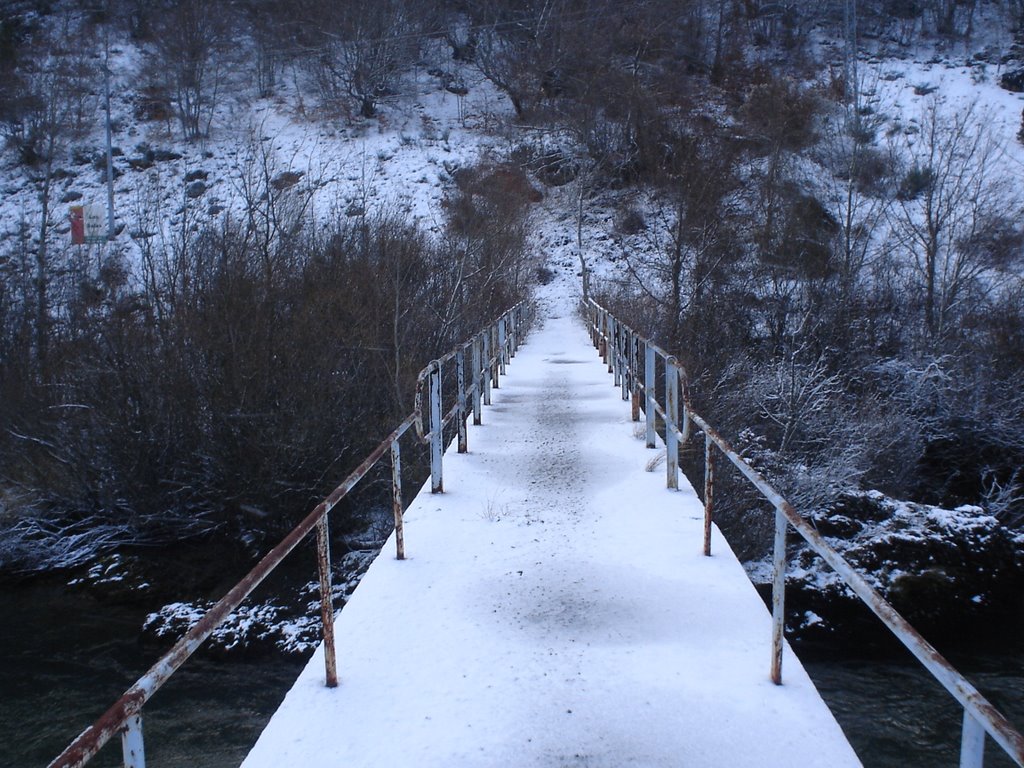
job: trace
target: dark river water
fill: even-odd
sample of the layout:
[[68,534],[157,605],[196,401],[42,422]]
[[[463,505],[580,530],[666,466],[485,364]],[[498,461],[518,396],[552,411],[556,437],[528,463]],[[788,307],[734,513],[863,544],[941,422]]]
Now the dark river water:
[[[145,613],[144,609],[98,603],[86,595],[49,584],[0,587],[0,766],[45,766],[150,666],[158,654],[157,649],[141,647],[136,639]],[[804,653],[805,664],[867,768],[957,767],[962,711],[911,657],[862,658]],[[249,661],[218,661],[194,657],[153,699],[143,712],[148,764],[156,768],[172,766],[209,767],[238,766],[299,672],[302,663],[272,657]],[[951,660],[1020,728],[1024,727],[1024,644],[1012,637],[973,651],[950,654]],[[120,766],[120,743],[114,740],[91,765]],[[1012,765],[989,743],[985,766]]]
[[[898,652],[884,657],[826,656],[819,653],[801,653],[804,665],[865,766],[877,768],[958,766],[963,709],[909,653]],[[1018,730],[1024,731],[1024,643],[1011,637],[985,643],[985,648],[947,652],[947,659],[998,708]],[[985,767],[990,768],[1015,765],[991,739],[986,739]]]
[[[137,639],[146,610],[97,602],[84,593],[49,585],[0,586],[0,616],[4,617],[0,638],[0,767],[45,766],[108,707],[159,657],[160,649],[141,647]],[[210,768],[239,765],[301,669],[303,663],[272,657],[251,661],[219,661],[195,656],[179,670],[142,711],[147,763],[151,766],[184,766]],[[121,766],[120,739],[114,739],[89,766]]]

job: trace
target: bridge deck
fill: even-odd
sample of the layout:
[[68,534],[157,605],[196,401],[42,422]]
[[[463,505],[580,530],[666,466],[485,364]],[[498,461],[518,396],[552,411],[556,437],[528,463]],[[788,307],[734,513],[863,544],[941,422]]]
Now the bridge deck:
[[396,561],[389,543],[336,621],[340,687],[324,688],[322,651],[317,651],[244,763],[244,768],[340,766],[730,766],[856,766],[859,760],[788,646],[780,688],[769,682],[771,618],[716,528],[711,559],[701,556],[702,509],[693,489],[665,490],[664,465],[645,471],[655,452],[647,449],[580,324],[565,316],[547,320],[515,357],[480,427],[469,427],[469,455],[446,454],[444,495],[422,491],[406,514],[407,562]]

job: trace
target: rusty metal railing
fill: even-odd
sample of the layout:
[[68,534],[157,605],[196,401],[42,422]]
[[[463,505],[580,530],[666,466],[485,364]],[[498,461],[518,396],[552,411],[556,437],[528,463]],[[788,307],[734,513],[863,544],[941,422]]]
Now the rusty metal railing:
[[[397,559],[405,559],[400,440],[413,426],[420,441],[431,445],[432,492],[442,492],[441,471],[444,429],[453,419],[458,421],[459,452],[466,451],[466,424],[471,407],[475,424],[481,423],[481,403],[490,405],[490,388],[499,386],[499,379],[524,336],[527,317],[525,304],[519,303],[470,340],[438,360],[433,361],[419,374],[414,411],[364,459],[356,469],[196,623],[179,641],[122,695],[95,723],[87,728],[50,764],[49,768],[73,768],[87,764],[114,736],[121,734],[124,767],[145,768],[141,710],[146,703],[275,568],[298,546],[315,527],[321,603],[322,636],[325,648],[325,686],[336,687],[338,683],[331,588],[331,563],[329,541],[329,513],[386,455],[390,454]],[[453,359],[458,363],[458,383],[452,408],[442,417],[443,404],[441,368]],[[429,431],[425,430],[421,407],[423,382],[429,383],[430,399]],[[471,354],[468,372],[465,364],[467,351]]]
[[[744,460],[718,432],[690,407],[686,394],[686,373],[675,358],[636,332],[590,298],[583,305],[593,341],[621,390],[623,400],[631,399],[633,420],[639,422],[642,409],[646,423],[646,445],[655,448],[657,425],[663,426],[667,455],[667,487],[677,489],[679,446],[689,438],[691,424],[705,434],[704,519],[704,554],[709,557],[713,516],[716,447],[775,508],[772,601],[773,627],[770,677],[777,684],[781,684],[784,635],[786,548],[787,528],[792,527],[823,560],[827,563],[963,708],[960,768],[982,768],[986,736],[990,736],[1018,765],[1024,767],[1024,736],[864,579],[770,483]],[[657,402],[657,362],[664,371],[664,404]]]

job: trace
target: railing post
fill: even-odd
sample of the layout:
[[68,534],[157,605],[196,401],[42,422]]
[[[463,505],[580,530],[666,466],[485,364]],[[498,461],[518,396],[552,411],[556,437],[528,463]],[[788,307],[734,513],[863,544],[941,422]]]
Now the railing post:
[[506,331],[508,339],[508,357],[507,362],[510,362],[514,355],[516,335],[516,328],[515,309],[509,311],[506,316]]
[[641,401],[641,389],[640,380],[636,370],[639,365],[639,336],[634,334],[631,339],[630,356],[630,364],[631,400],[632,410],[631,415],[634,422],[640,421]]
[[473,411],[473,421],[474,425],[479,425],[482,423],[481,402],[481,356],[482,338],[479,334],[473,341],[471,359],[472,369],[471,378],[472,382],[471,387]]
[[603,345],[603,361],[608,367],[608,372],[612,373],[611,359],[612,321],[609,312],[602,310],[602,317]]
[[511,320],[511,332],[510,359],[514,358],[519,344],[520,330],[520,321],[519,317],[520,307],[518,304],[512,311],[510,316]]
[[629,389],[631,385],[631,365],[629,356],[629,352],[632,346],[632,331],[624,327],[624,331],[620,343],[621,350],[620,355],[620,362],[621,374],[620,378],[621,388],[621,400],[626,401],[629,397]]
[[507,331],[504,317],[499,319],[497,327],[498,341],[498,363],[500,375],[506,375],[506,364],[508,359],[507,338]]
[[[611,323],[608,318],[608,313],[602,309],[601,312],[601,323],[600,327],[601,341],[601,359],[607,367],[609,356],[612,351],[608,348],[611,343]],[[611,368],[609,365],[607,373],[611,374]]]
[[456,354],[456,376],[458,392],[457,402],[458,453],[466,453],[468,449],[465,371],[465,351],[463,347]]
[[965,709],[963,718],[962,737],[960,760],[960,768],[982,768],[984,760],[985,731],[982,725],[969,711]]
[[713,509],[715,462],[714,444],[710,436],[705,433],[705,464],[704,487],[704,505],[705,509],[704,528],[704,548],[703,553],[706,557],[711,555],[711,535],[713,516]]
[[615,318],[610,318],[610,325],[611,329],[610,340],[610,349],[609,353],[610,357],[609,364],[610,371],[613,375],[613,386],[620,387],[620,375],[619,338],[621,331],[620,323]]
[[491,405],[491,379],[490,368],[491,346],[491,335],[489,329],[482,332],[481,336],[482,344],[482,352],[483,358],[477,372],[483,383],[483,405]]
[[436,361],[429,377],[430,407],[430,441],[432,493],[443,493],[442,457],[443,453],[443,428],[441,398],[441,363]]
[[655,349],[648,341],[645,345],[645,396],[646,442],[646,447],[650,449],[656,448],[656,412],[654,407],[655,397]]
[[665,427],[666,455],[667,488],[678,489],[678,464],[679,442],[677,432],[679,421],[679,383],[678,362],[674,356],[666,359],[666,422]]
[[772,597],[773,631],[772,638],[772,653],[771,676],[772,682],[778,685],[782,685],[782,663],[784,636],[786,557],[786,536],[787,520],[781,508],[776,508],[775,517],[774,558],[774,567]]
[[123,760],[124,768],[145,768],[146,763],[145,756],[141,714],[135,714],[127,719],[121,732]]
[[328,521],[326,510],[317,523],[317,551],[321,604],[322,632],[325,655],[325,685],[332,688],[338,685],[334,631],[334,616],[332,598],[332,585],[331,562]]
[[392,491],[393,510],[395,524],[396,546],[396,559],[405,560],[404,523],[401,470],[401,458],[399,441],[397,438],[391,445]]
[[491,338],[491,355],[489,358],[490,368],[491,384],[494,389],[500,389],[500,384],[499,367],[502,354],[498,337],[498,330],[496,326],[491,326],[490,330]]

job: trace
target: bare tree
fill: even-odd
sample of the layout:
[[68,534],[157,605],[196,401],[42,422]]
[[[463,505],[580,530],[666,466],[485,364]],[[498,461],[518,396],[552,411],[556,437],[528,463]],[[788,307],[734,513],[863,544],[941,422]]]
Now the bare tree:
[[226,49],[229,19],[220,6],[197,0],[179,0],[172,8],[154,20],[154,37],[150,47],[149,76],[167,91],[174,106],[185,138],[195,140],[208,135],[216,106],[223,76],[221,59]]
[[50,331],[50,303],[51,265],[49,238],[52,225],[51,196],[54,173],[59,162],[59,153],[84,125],[84,116],[89,112],[86,95],[90,88],[82,49],[69,46],[66,41],[76,39],[70,17],[64,17],[59,25],[50,32],[40,31],[25,52],[25,60],[20,68],[14,108],[6,116],[4,126],[8,142],[16,146],[27,175],[39,187],[40,215],[38,226],[38,244],[35,249],[34,289],[35,293],[35,348],[41,364],[46,357]]
[[389,0],[377,3],[349,2],[330,4],[315,20],[316,55],[308,59],[322,94],[330,101],[353,100],[358,106],[359,114],[367,118],[375,116],[379,100],[392,93],[398,75],[403,67],[414,59],[418,44],[414,19],[399,0]]
[[972,246],[982,232],[1000,218],[1008,202],[1006,194],[1008,181],[1000,165],[1003,149],[994,138],[985,116],[974,104],[961,112],[947,113],[938,100],[932,100],[924,111],[918,132],[906,133],[891,148],[894,159],[906,168],[894,203],[890,208],[893,231],[899,246],[908,254],[917,285],[923,293],[924,322],[928,335],[934,338],[943,333],[953,313],[986,265]]

